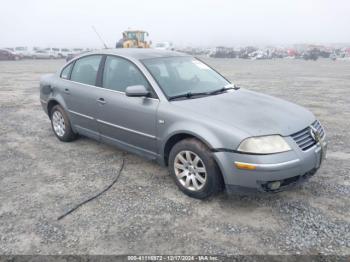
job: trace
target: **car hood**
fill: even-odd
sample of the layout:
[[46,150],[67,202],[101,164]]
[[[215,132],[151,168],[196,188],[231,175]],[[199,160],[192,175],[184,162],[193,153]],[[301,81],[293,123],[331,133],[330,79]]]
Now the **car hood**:
[[305,108],[278,98],[243,89],[229,91],[226,93],[210,96],[198,98],[174,101],[172,102],[183,109],[188,113],[196,114],[200,117],[206,117],[208,121],[217,121],[223,124],[234,127],[248,133],[249,136],[257,136],[275,134],[279,134],[283,136],[288,136],[303,129],[312,123],[315,119],[314,115]]

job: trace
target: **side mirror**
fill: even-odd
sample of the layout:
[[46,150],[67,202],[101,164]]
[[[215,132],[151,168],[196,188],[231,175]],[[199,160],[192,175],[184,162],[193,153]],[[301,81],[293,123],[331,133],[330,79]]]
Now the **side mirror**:
[[146,97],[150,95],[150,93],[146,88],[145,86],[141,85],[135,85],[133,86],[128,86],[125,91],[126,96],[133,97]]

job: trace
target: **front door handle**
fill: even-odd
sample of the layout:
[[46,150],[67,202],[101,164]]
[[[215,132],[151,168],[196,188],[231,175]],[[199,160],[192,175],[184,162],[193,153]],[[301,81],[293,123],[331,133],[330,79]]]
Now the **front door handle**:
[[106,102],[104,98],[101,98],[97,99],[97,103],[98,102],[101,104],[106,104]]
[[70,94],[70,92],[68,88],[65,88],[64,91],[64,93],[69,94]]

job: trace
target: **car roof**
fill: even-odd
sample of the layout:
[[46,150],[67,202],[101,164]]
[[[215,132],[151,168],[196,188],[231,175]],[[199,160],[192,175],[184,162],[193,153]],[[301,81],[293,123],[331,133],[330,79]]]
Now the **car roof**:
[[91,52],[90,54],[104,54],[119,55],[124,57],[131,58],[139,60],[155,58],[167,57],[178,56],[187,56],[189,55],[183,53],[172,51],[164,50],[160,50],[149,48],[117,48],[113,49],[104,49],[96,51]]

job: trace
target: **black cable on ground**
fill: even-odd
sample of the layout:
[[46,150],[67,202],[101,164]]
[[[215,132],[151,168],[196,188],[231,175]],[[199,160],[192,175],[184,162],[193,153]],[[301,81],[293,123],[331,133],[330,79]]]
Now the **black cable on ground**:
[[76,210],[83,205],[95,199],[104,193],[108,190],[116,183],[119,178],[124,167],[125,160],[123,156],[122,162],[116,177],[115,178],[109,186],[108,186],[103,190],[97,194],[89,198],[78,204],[62,215],[57,218],[57,220],[61,220],[62,219],[71,213]]

